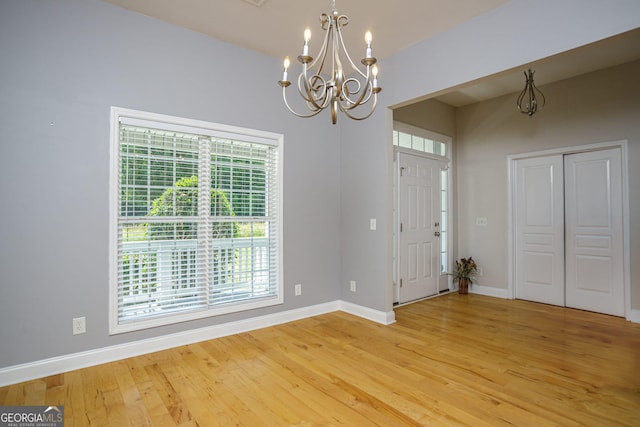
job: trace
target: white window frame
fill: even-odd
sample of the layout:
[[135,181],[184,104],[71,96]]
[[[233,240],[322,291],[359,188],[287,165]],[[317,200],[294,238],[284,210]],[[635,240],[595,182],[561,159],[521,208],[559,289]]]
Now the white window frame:
[[452,141],[452,137],[404,123],[396,121],[394,123],[393,132],[400,132],[414,136],[431,140],[443,144],[445,148],[445,154],[442,155],[428,151],[397,145],[394,144],[394,147],[400,150],[406,150],[406,152],[417,154],[418,153],[436,159],[444,159],[451,160]]
[[[283,212],[283,135],[274,133],[209,122],[152,113],[111,106],[110,167],[109,235],[109,334],[116,334],[237,312],[282,304],[283,300],[283,226],[282,222]],[[277,230],[275,234],[276,244],[275,264],[276,290],[273,296],[212,305],[202,309],[124,322],[120,322],[119,316],[118,277],[119,244],[120,192],[120,125],[122,121],[152,128],[198,135],[225,138],[268,145],[276,149],[277,162],[276,167],[276,214],[275,225]]]

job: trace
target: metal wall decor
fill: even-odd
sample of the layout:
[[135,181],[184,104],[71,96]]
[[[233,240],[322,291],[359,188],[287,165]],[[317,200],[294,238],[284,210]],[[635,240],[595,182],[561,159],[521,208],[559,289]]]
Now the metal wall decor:
[[526,72],[524,72],[526,80],[525,87],[518,97],[517,100],[517,108],[522,114],[526,114],[530,116],[543,109],[546,102],[545,96],[543,94],[534,84],[534,72],[530,69]]
[[[282,87],[283,97],[286,106],[294,115],[305,118],[313,117],[329,106],[333,125],[337,122],[338,111],[342,111],[347,117],[356,120],[364,120],[374,112],[377,102],[377,95],[381,90],[377,82],[377,73],[376,58],[372,56],[371,44],[372,38],[371,32],[367,31],[365,35],[366,48],[364,57],[361,61],[364,67],[364,72],[353,62],[345,47],[342,35],[342,28],[348,24],[349,20],[347,16],[338,14],[334,0],[332,0],[332,14],[323,13],[320,17],[321,28],[326,32],[320,51],[315,59],[309,55],[310,29],[304,31],[304,42],[302,54],[296,58],[303,66],[297,80],[298,91],[310,112],[298,113],[290,106],[286,96],[286,89],[291,83],[288,79],[289,57],[285,58],[283,77],[278,83]],[[355,109],[367,104],[369,108],[364,115],[357,116],[352,113]],[[343,63],[351,67],[351,70],[343,68]]]

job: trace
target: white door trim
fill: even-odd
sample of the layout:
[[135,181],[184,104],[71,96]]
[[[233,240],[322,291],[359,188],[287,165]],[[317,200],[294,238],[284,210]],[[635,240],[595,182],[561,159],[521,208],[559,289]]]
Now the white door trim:
[[507,296],[510,300],[515,298],[515,244],[516,234],[514,228],[516,222],[514,217],[516,210],[513,205],[517,200],[515,196],[516,188],[515,184],[516,160],[555,155],[565,155],[614,148],[619,148],[621,152],[622,195],[623,227],[623,271],[625,306],[625,319],[632,320],[630,278],[630,235],[629,222],[630,218],[629,203],[628,146],[628,140],[621,140],[584,145],[565,147],[547,150],[509,155],[507,158],[508,204],[508,283]]

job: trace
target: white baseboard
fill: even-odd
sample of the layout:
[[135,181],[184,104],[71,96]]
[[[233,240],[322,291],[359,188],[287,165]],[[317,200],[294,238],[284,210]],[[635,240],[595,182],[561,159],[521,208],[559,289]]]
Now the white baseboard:
[[393,311],[387,313],[339,300],[332,302],[226,323],[163,336],[56,357],[8,367],[0,369],[0,386],[4,386],[96,365],[115,361],[144,354],[254,330],[328,313],[338,311],[343,311],[387,326],[395,321],[395,315]]
[[[487,286],[477,285],[473,285],[469,287],[469,292],[471,293],[483,295],[500,298],[508,299],[508,289],[496,288]],[[635,309],[631,309],[629,316],[625,319],[634,323],[640,323],[640,310]]]
[[393,311],[385,312],[379,311],[345,301],[338,301],[340,310],[384,325],[395,323],[395,312]]
[[508,290],[503,288],[497,288],[489,286],[480,285],[474,284],[469,287],[469,293],[471,293],[488,296],[499,298],[508,299]]

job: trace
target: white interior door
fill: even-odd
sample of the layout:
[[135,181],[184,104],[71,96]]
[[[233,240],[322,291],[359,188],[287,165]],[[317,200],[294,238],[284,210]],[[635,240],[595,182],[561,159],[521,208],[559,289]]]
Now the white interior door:
[[615,148],[564,155],[564,154],[516,160],[515,169],[515,294],[517,298],[620,316],[624,316],[624,258],[621,149]]
[[440,249],[439,233],[440,211],[440,168],[439,161],[423,157],[410,155],[405,153],[399,153],[398,161],[400,169],[399,186],[399,250],[400,279],[399,302],[403,303],[437,294],[440,272],[439,263]]
[[623,241],[622,208],[621,156],[619,148],[569,155],[565,157],[565,177],[566,199],[565,203],[566,227],[566,306],[620,316],[624,315]]
[[516,253],[516,266],[515,270],[516,284],[516,298],[545,303],[564,306],[565,302],[564,251],[564,216],[563,207],[564,203],[563,180],[563,156],[551,156],[518,160],[516,164]]

